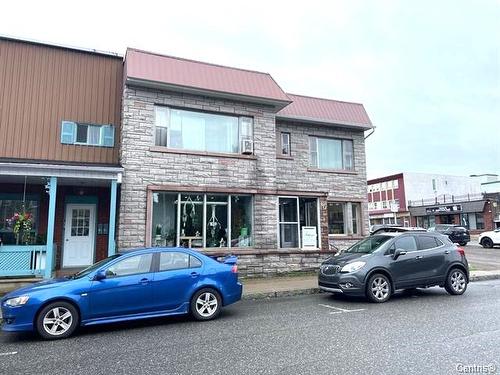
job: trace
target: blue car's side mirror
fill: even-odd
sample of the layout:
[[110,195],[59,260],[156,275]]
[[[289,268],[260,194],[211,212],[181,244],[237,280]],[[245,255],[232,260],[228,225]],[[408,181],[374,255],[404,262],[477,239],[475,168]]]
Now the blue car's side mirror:
[[106,278],[106,274],[104,270],[100,270],[95,274],[94,279],[94,280],[98,281]]

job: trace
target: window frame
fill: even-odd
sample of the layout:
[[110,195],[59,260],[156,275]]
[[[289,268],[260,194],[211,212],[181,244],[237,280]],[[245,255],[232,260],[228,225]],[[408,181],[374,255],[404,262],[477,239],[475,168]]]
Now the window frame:
[[[61,123],[61,128],[60,143],[67,145],[89,146],[96,147],[104,147],[113,148],[115,145],[115,127],[111,124],[99,124],[80,122],[63,120]],[[86,132],[86,142],[78,141],[78,131],[79,127],[87,127]],[[98,129],[98,143],[89,143],[89,135],[92,130]]]
[[[422,235],[420,236],[416,236],[417,242],[417,247],[418,251],[423,251],[436,249],[444,245],[440,240],[433,236],[429,235]],[[427,248],[423,248],[422,245],[422,239],[425,238],[431,238],[434,240],[435,246],[433,247]],[[438,241],[441,242],[441,245],[438,244]]]
[[[291,157],[291,133],[289,132],[280,132],[280,151],[279,156]],[[284,143],[284,139],[285,135],[287,139],[286,143]],[[284,152],[286,148],[287,152]]]
[[[320,202],[318,197],[311,196],[309,197],[299,196],[295,196],[279,195],[276,202],[277,208],[277,249],[286,249],[290,247],[281,247],[281,225],[292,224],[297,224],[297,247],[293,247],[293,249],[303,249],[302,237],[301,234],[300,199],[305,198],[316,199],[316,219],[318,224],[316,229],[317,241],[317,245],[319,250],[321,247],[321,207]],[[280,199],[296,199],[296,221],[281,221],[280,216]]]
[[[327,216],[328,236],[335,237],[362,236],[363,234],[362,225],[363,227],[362,218],[362,211],[361,202],[357,201],[338,201],[332,200],[327,202]],[[330,233],[330,227],[329,212],[328,212],[330,204],[341,204],[342,208],[344,233]],[[347,220],[347,207],[349,205],[351,206],[351,220]],[[354,232],[354,227],[353,223],[355,219],[356,221],[357,232]],[[349,234],[349,230],[351,230],[353,234]],[[356,215],[352,213],[355,209]]]
[[[241,115],[234,113],[227,113],[223,112],[199,110],[199,109],[187,107],[181,107],[159,104],[154,104],[153,142],[154,146],[163,147],[174,150],[212,153],[220,153],[234,155],[242,154],[242,142],[245,140],[254,140],[254,126],[255,120],[253,116],[247,115]],[[184,147],[175,147],[171,145],[171,136],[170,132],[172,128],[171,121],[172,110],[209,115],[222,116],[232,118],[236,118],[238,123],[238,148],[237,152],[219,151],[211,151],[207,149],[206,139],[203,150],[186,148]],[[158,127],[166,129],[166,140],[165,144],[159,144],[157,141],[157,129]],[[166,113],[166,125],[158,125],[158,112],[165,109]]]
[[[203,192],[191,191],[176,191],[160,190],[156,191],[151,191],[151,211],[147,214],[150,218],[151,227],[146,237],[151,240],[151,246],[159,246],[154,244],[155,231],[154,224],[154,193],[164,193],[176,196],[176,203],[174,210],[176,216],[175,233],[175,247],[181,247],[181,220],[182,204],[188,202],[182,199],[182,195],[198,195],[202,196],[202,202],[192,202],[201,207],[202,223],[202,228],[201,237],[203,238],[201,247],[195,247],[202,249],[215,249],[215,247],[207,247],[207,214],[209,205],[223,205],[227,207],[227,230],[226,234],[227,242],[224,248],[231,249],[248,249],[254,247],[254,232],[255,228],[254,224],[255,216],[255,195],[244,193]],[[233,237],[232,229],[233,213],[232,207],[234,197],[246,197],[250,199],[249,206],[251,213],[250,223],[246,223],[250,226],[250,233],[248,237],[250,245],[246,246],[234,246],[230,243],[238,236]],[[220,196],[225,198],[225,201],[215,202],[209,202],[207,199],[208,196]]]
[[[309,167],[322,170],[331,171],[337,171],[356,172],[354,146],[354,139],[350,138],[332,137],[328,137],[313,135],[309,135]],[[318,143],[320,139],[325,140],[336,141],[340,141],[341,153],[341,160],[342,168],[327,168],[319,166],[319,147]],[[351,146],[351,168],[346,168],[346,158],[345,143],[349,142]]]

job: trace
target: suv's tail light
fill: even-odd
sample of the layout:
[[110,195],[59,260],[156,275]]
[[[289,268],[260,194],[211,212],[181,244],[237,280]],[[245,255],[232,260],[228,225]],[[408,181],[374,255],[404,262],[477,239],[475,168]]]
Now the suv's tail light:
[[238,268],[236,264],[231,267],[231,272],[236,274],[237,272],[238,274]]
[[463,248],[459,247],[457,247],[457,251],[463,256],[465,256],[465,252]]

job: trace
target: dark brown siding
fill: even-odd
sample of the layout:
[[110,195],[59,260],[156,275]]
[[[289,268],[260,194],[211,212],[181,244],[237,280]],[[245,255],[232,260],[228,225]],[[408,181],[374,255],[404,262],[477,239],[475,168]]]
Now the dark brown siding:
[[[80,163],[118,164],[118,156],[120,133],[120,112],[123,76],[123,63],[121,58],[96,54],[61,48],[9,40],[0,39],[0,158],[57,161]],[[62,120],[102,124],[111,124],[115,126],[115,148],[87,146],[64,145],[60,142]]]

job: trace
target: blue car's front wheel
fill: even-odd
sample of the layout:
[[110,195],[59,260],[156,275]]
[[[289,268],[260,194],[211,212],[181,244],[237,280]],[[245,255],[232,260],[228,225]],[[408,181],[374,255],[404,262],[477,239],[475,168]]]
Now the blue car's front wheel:
[[222,303],[220,295],[217,291],[211,288],[205,288],[196,292],[193,296],[191,300],[191,311],[194,317],[198,320],[209,320],[215,318],[220,312]]
[[61,339],[70,336],[75,330],[79,322],[79,315],[77,309],[70,303],[62,301],[56,301],[44,307],[40,312],[37,317],[36,325],[37,331],[42,338],[47,339]]

